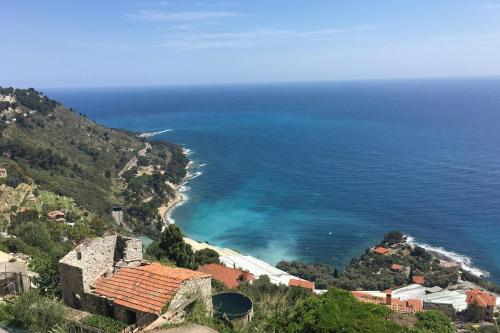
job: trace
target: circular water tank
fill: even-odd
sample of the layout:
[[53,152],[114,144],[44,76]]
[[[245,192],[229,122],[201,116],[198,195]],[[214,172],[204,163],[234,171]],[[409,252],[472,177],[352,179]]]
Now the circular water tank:
[[250,321],[253,314],[253,303],[251,299],[244,295],[240,293],[232,292],[223,292],[225,293],[220,293],[213,296],[212,299],[214,311],[214,316],[232,321],[237,321],[241,320]]

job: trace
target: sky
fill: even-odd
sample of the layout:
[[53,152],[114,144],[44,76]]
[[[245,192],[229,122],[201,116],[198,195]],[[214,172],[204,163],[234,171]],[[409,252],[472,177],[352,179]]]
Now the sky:
[[415,78],[500,76],[500,0],[344,0],[169,0],[165,1],[97,0],[74,1],[62,0],[0,0],[0,85],[37,88],[52,87],[212,84],[240,82],[321,81]]

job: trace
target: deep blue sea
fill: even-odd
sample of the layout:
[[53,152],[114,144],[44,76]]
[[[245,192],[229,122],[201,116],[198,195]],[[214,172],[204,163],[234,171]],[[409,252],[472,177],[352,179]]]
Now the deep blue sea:
[[489,272],[492,279],[500,283],[500,79],[429,80],[215,86],[65,89],[44,90],[48,95],[108,126],[146,132],[169,129],[173,130],[154,137],[183,144],[192,151],[190,157],[195,163],[190,173],[201,172],[200,176],[188,181],[188,201],[174,211],[173,218],[188,236],[238,250],[275,263],[281,259],[301,259],[311,262],[325,262],[341,267],[352,257],[382,238],[385,232],[398,229],[424,243],[469,257],[473,265]]

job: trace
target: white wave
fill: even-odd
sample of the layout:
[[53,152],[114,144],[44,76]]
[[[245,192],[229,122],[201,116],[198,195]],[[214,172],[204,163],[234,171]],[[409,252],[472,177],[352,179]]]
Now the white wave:
[[[198,177],[202,175],[203,173],[199,171],[191,173],[189,170],[198,168],[207,164],[199,164],[191,159],[186,167],[186,175],[182,181],[181,185],[178,189],[178,193],[182,196],[182,200],[169,210],[165,215],[165,220],[170,224],[175,224],[175,220],[172,217],[174,210],[183,205],[189,200],[188,192],[190,191],[190,187],[187,185],[189,181]],[[192,154],[192,150],[188,148],[183,148],[183,152],[186,156],[190,156]],[[163,225],[163,230],[165,227]]]
[[185,180],[186,181],[188,181],[196,178],[202,175],[203,173],[199,171],[198,171],[194,173],[192,173],[192,174],[188,172],[186,175]]
[[416,242],[414,237],[406,235],[406,241],[409,245],[421,247],[430,252],[443,257],[448,260],[452,261],[458,264],[463,270],[467,271],[472,274],[479,277],[485,277],[489,276],[489,272],[476,267],[472,266],[472,262],[471,258],[461,254],[451,251],[445,249],[441,247],[438,247],[423,243]]
[[172,129],[164,129],[166,130],[162,130],[154,132],[145,132],[139,135],[139,137],[144,137],[146,138],[161,134],[166,132],[170,132],[174,130]]
[[[165,219],[168,223],[169,224],[175,224],[175,221],[172,216],[174,210],[183,205],[189,200],[189,196],[186,193],[189,189],[190,188],[184,185],[179,188],[179,192],[182,198],[182,200],[175,205],[176,206],[171,207],[165,215]],[[162,232],[165,227],[165,224],[162,229]]]

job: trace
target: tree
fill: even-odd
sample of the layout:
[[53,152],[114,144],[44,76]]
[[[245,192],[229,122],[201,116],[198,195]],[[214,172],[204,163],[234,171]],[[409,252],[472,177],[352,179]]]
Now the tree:
[[196,265],[201,266],[207,264],[214,263],[218,264],[220,263],[219,256],[218,252],[208,248],[207,248],[196,251],[194,254],[194,261]]
[[47,256],[38,256],[34,257],[30,263],[31,268],[39,274],[33,278],[33,283],[35,284],[42,295],[53,297],[60,297],[61,293],[60,282],[58,267],[58,261],[60,258],[60,256],[55,257]]
[[158,260],[168,260],[174,262],[178,267],[193,268],[193,258],[194,256],[193,251],[190,245],[185,243],[183,239],[183,235],[179,227],[173,224],[169,224],[161,234],[158,242],[154,242],[147,248],[147,253]]
[[419,246],[415,246],[415,247],[411,253],[412,256],[420,258],[425,261],[428,261],[432,259],[432,255],[431,255],[423,248]]
[[404,235],[399,231],[390,231],[384,235],[383,243],[389,245],[393,245],[401,243],[404,241]]

